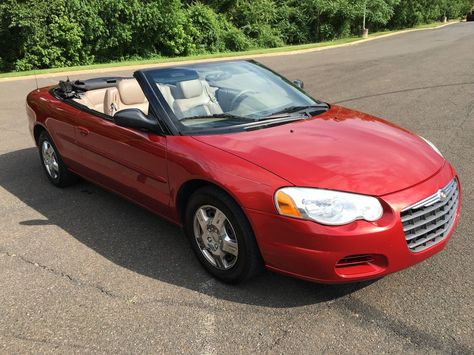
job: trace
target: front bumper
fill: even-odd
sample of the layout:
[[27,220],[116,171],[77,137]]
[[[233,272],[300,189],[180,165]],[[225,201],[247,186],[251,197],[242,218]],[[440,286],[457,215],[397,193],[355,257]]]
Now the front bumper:
[[446,245],[456,226],[461,205],[460,200],[456,214],[455,221],[446,238],[425,250],[415,253],[409,250],[406,242],[400,215],[401,210],[427,197],[446,185],[456,175],[454,169],[447,163],[436,175],[413,187],[381,197],[384,208],[384,215],[377,222],[358,221],[342,226],[325,226],[316,223],[253,210],[246,211],[254,230],[265,264],[269,269],[292,276],[321,283],[336,283],[353,282],[377,278],[404,269],[422,261],[441,251]]

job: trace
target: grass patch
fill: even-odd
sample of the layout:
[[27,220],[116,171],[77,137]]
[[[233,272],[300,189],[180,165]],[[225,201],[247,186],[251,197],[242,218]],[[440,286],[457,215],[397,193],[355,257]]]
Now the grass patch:
[[[33,70],[17,72],[12,72],[0,73],[0,79],[7,78],[45,74],[49,74],[65,72],[80,71],[107,68],[157,64],[171,62],[181,62],[206,59],[229,58],[243,56],[248,56],[286,52],[327,47],[356,42],[362,38],[354,36],[330,41],[297,45],[292,45],[274,48],[266,48],[254,49],[246,51],[236,52],[224,52],[189,56],[179,57],[159,57],[147,59],[132,60],[102,63],[89,65]],[[433,28],[443,24],[441,21],[417,26],[409,29],[414,29]],[[388,31],[376,32],[369,34],[369,38],[374,38],[391,33],[399,32],[404,30],[392,30]]]

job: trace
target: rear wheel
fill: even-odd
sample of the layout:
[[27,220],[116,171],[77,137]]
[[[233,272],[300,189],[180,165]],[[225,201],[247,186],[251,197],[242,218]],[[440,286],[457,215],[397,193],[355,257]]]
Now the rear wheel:
[[220,280],[230,283],[238,283],[253,277],[263,269],[263,263],[251,226],[240,208],[233,199],[219,189],[211,187],[204,187],[192,195],[187,206],[185,221],[185,231],[198,258],[207,271]]
[[38,139],[38,145],[40,158],[48,179],[54,185],[58,187],[65,187],[73,184],[78,181],[78,177],[74,174],[70,172],[62,160],[57,149],[48,133],[43,130]]

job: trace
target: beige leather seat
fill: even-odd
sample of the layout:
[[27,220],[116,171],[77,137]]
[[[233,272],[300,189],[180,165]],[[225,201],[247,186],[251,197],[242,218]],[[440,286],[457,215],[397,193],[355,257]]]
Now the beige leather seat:
[[88,107],[90,109],[103,113],[104,111],[104,101],[106,89],[102,88],[100,89],[90,90],[83,93],[78,93],[79,97],[72,99],[75,101],[83,105]]
[[181,119],[185,117],[203,115],[209,115],[223,113],[221,108],[215,97],[215,89],[211,89],[207,82],[203,82],[198,79],[178,82],[175,87],[171,87],[171,91],[173,95],[174,99],[173,105],[171,106],[177,117]]
[[173,109],[175,99],[174,98],[171,92],[171,90],[170,86],[165,84],[161,84],[157,83],[157,86],[163,96],[170,107]]
[[137,108],[141,110],[147,115],[149,104],[138,82],[134,79],[126,79],[120,81],[117,88],[111,88],[107,89],[104,99],[104,113],[108,115],[113,116],[118,111],[129,108]]

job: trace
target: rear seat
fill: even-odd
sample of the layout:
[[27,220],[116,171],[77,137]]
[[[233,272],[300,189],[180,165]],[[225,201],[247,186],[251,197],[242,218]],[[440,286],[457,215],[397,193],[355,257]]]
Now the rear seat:
[[86,106],[90,109],[103,113],[104,111],[104,100],[106,89],[98,89],[87,91],[83,93],[79,93],[79,98],[74,98],[73,100],[81,104]]
[[148,112],[149,104],[138,82],[134,79],[127,79],[119,81],[117,88],[110,88],[106,90],[104,101],[104,113],[108,115],[113,116],[118,111],[129,108],[136,108],[142,110],[146,115]]

